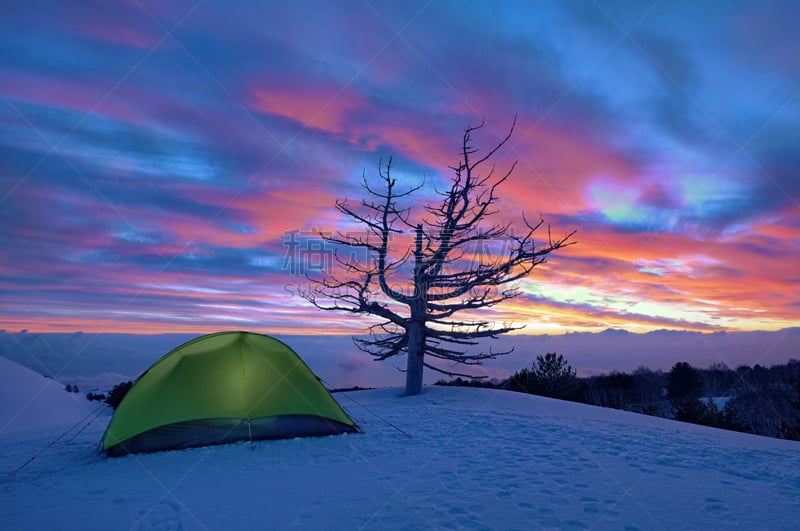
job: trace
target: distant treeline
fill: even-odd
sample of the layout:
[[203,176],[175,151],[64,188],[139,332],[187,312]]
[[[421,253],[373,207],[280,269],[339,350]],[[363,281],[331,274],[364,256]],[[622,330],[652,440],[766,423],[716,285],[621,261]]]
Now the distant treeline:
[[707,368],[695,368],[685,362],[676,363],[669,372],[642,367],[631,373],[619,372],[580,378],[562,355],[549,353],[544,356],[538,356],[532,367],[523,369],[504,380],[440,380],[435,384],[505,389],[652,415],[766,436],[800,440],[800,360],[791,359],[787,364],[764,367],[760,365],[731,368],[723,364],[714,364]]

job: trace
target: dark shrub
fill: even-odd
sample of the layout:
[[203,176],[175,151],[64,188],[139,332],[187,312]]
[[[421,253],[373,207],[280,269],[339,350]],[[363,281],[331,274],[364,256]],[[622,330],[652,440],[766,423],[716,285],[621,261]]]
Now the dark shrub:
[[127,382],[122,382],[114,386],[110,392],[105,400],[108,405],[115,409],[117,408],[124,397],[133,385],[132,381],[125,381]]

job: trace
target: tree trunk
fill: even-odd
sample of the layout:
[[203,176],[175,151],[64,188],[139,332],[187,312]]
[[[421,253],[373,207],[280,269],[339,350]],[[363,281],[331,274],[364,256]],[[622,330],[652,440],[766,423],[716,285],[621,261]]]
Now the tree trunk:
[[421,393],[423,381],[425,342],[426,303],[427,291],[424,281],[422,270],[424,258],[423,249],[423,226],[419,223],[416,228],[415,243],[414,298],[409,306],[410,312],[410,322],[407,330],[408,336],[408,353],[406,379],[406,396],[416,395]]
[[406,375],[406,382],[405,395],[410,396],[420,394],[422,389],[423,379],[424,344],[423,327],[422,323],[418,322],[412,322],[409,327],[408,332],[409,336],[408,345],[408,353]]

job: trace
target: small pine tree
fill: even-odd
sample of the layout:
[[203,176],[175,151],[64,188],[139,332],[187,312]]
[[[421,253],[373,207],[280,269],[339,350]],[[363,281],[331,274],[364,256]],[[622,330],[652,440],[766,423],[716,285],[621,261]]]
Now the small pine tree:
[[509,389],[520,392],[567,400],[578,400],[580,393],[580,383],[576,376],[576,372],[562,355],[554,353],[548,353],[544,356],[538,355],[531,369],[523,369],[510,377],[509,382]]
[[729,430],[743,432],[747,432],[748,430],[744,422],[738,414],[735,409],[726,404],[721,414],[720,424],[717,427]]
[[667,377],[667,390],[670,401],[674,403],[686,400],[698,399],[701,396],[702,384],[698,371],[686,362],[678,362],[672,368]]
[[711,401],[704,403],[698,399],[684,399],[673,402],[674,411],[673,416],[674,420],[696,424],[701,424],[706,425],[714,413],[718,411],[715,404]]

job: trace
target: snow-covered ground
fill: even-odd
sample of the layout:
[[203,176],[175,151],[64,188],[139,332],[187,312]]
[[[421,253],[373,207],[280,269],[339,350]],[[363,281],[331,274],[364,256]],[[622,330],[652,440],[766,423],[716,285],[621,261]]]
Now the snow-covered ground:
[[[47,412],[29,410],[24,414],[44,419],[0,434],[0,529],[525,529],[797,529],[800,512],[800,444],[690,425],[618,411],[495,390],[430,387],[421,396],[401,398],[397,388],[334,395],[364,430],[364,434],[250,443],[110,458],[97,455],[96,446],[112,413],[105,409],[92,424],[80,423],[22,469],[17,469],[63,433],[76,412],[68,392]],[[6,368],[3,364],[0,387],[10,387]],[[3,403],[3,423],[9,408]]]
[[14,432],[27,431],[55,426],[71,425],[83,418],[95,408],[81,393],[66,393],[64,385],[0,356],[0,437]]

